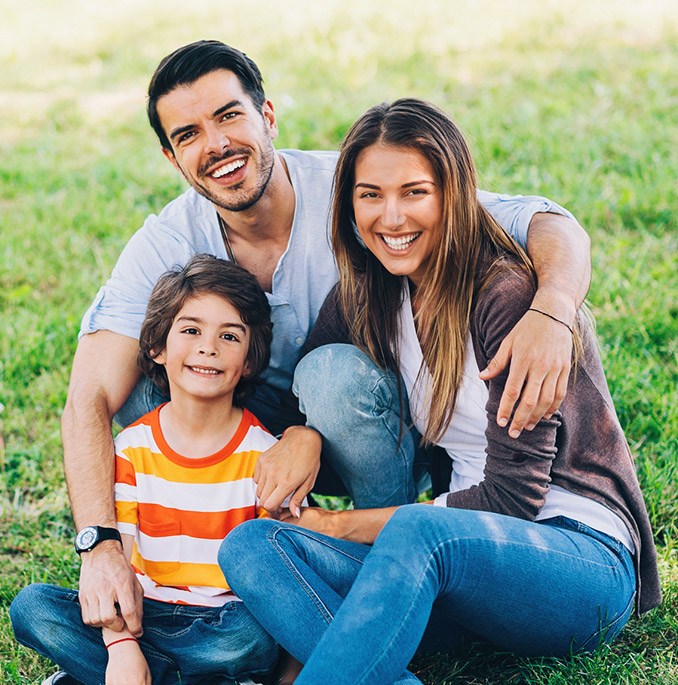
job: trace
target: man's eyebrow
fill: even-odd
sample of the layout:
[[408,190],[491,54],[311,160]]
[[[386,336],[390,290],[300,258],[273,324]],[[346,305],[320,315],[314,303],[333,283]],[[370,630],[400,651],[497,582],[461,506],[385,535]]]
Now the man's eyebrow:
[[[232,108],[243,106],[243,102],[235,98],[213,112],[212,117],[215,118]],[[169,135],[169,139],[173,140],[184,133],[192,130],[196,126],[193,124],[183,125],[172,130]]]
[[228,110],[237,107],[242,107],[243,105],[242,101],[238,100],[239,99],[235,99],[230,101],[224,105],[213,112],[212,117],[215,118],[222,114]]

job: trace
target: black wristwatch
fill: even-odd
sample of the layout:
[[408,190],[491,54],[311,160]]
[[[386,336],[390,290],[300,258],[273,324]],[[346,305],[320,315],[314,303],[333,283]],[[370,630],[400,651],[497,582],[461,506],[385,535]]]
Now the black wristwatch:
[[87,526],[78,532],[75,539],[75,549],[78,554],[91,551],[97,545],[101,542],[107,540],[116,540],[121,543],[121,537],[119,531],[115,528],[96,526]]

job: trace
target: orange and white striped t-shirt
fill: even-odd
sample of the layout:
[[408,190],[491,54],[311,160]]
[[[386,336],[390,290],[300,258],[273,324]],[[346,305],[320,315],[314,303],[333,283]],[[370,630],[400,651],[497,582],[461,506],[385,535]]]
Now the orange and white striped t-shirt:
[[257,504],[256,487],[253,478],[255,464],[260,453],[277,442],[248,410],[244,410],[241,422],[229,443],[216,454],[200,459],[186,458],[172,450],[165,440],[160,427],[159,407],[122,431],[115,440],[116,462],[115,500],[119,532],[135,536],[131,561],[146,597],[166,602],[218,606],[236,598],[230,591],[217,561],[220,544],[229,532],[241,522],[267,515]]

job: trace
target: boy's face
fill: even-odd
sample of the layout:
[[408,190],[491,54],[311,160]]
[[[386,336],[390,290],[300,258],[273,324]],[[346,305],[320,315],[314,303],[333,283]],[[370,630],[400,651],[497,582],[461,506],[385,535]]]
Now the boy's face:
[[165,366],[169,382],[171,399],[175,401],[181,397],[199,400],[214,400],[231,397],[241,377],[250,373],[247,358],[250,341],[249,327],[242,322],[240,315],[230,302],[216,295],[204,294],[187,300],[173,321],[165,347],[154,361]]

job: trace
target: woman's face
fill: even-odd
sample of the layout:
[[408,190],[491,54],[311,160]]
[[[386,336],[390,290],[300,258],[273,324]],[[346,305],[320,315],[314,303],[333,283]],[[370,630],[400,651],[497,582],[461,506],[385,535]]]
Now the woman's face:
[[355,183],[353,191],[353,205],[358,232],[367,247],[391,274],[408,276],[416,285],[420,285],[426,273],[433,249],[441,234],[442,208],[443,204],[442,191],[436,181],[432,166],[425,156],[414,149],[375,144],[362,151],[358,157],[355,169]]

